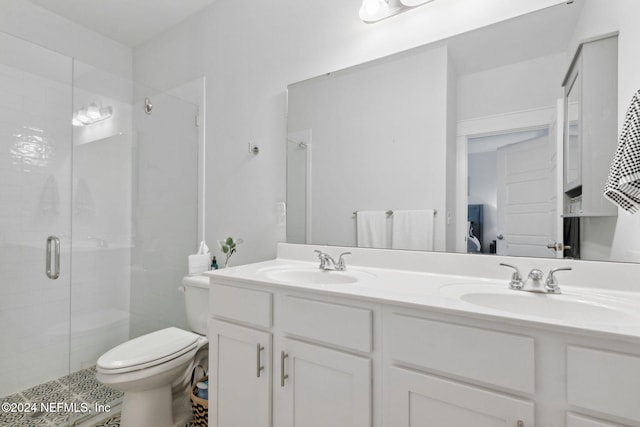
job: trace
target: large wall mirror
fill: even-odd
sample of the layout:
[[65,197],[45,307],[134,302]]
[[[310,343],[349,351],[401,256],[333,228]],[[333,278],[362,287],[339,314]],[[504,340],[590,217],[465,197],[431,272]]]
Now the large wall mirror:
[[[609,32],[599,33],[583,21],[592,12],[590,0],[578,0],[538,11],[388,57],[292,84],[288,88],[287,178],[287,242],[344,246],[375,246],[360,244],[358,214],[385,212],[387,233],[392,233],[395,212],[432,212],[431,248],[436,251],[621,261],[615,255],[629,250],[615,250],[614,234],[619,219],[615,208],[607,214],[581,215],[573,211],[580,196],[564,191],[565,169],[563,160],[565,140],[574,144],[577,133],[574,106],[567,111],[566,79],[581,43],[623,34],[614,24],[601,26]],[[606,150],[593,149],[589,157],[600,156],[601,161],[583,167],[583,174],[592,166],[606,176],[616,139],[614,129],[613,144]],[[395,248],[390,238],[376,247]],[[563,247],[572,244],[582,246],[579,252]],[[608,112],[617,124],[618,111]],[[571,106],[578,95],[570,91]]]

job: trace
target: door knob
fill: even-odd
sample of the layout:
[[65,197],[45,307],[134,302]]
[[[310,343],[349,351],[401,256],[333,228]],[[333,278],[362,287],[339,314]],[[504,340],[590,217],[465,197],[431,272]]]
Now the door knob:
[[565,245],[563,243],[559,242],[555,242],[547,245],[547,248],[552,249],[558,252],[561,251],[571,249],[571,246]]
[[497,239],[499,240],[503,240],[504,238],[503,234],[499,234],[498,236],[497,234]]

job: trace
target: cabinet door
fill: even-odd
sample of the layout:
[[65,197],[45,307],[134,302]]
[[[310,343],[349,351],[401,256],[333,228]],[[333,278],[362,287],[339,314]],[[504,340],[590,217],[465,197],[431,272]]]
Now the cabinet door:
[[215,427],[267,427],[271,425],[271,403],[272,371],[271,366],[272,334],[216,320],[210,320],[209,326],[210,336],[210,367],[209,414],[209,424]]
[[620,424],[616,424],[583,416],[577,414],[567,413],[566,422],[566,427],[625,427]]
[[464,426],[483,427],[534,427],[534,403],[441,378],[395,367],[389,367],[386,372],[384,388],[385,398],[384,427],[408,427],[412,426],[431,427],[460,427]]
[[275,419],[278,427],[370,427],[372,423],[372,405],[371,360],[369,359],[289,339],[283,339],[280,351],[275,355],[280,359],[279,363],[282,370],[275,386],[277,403]]

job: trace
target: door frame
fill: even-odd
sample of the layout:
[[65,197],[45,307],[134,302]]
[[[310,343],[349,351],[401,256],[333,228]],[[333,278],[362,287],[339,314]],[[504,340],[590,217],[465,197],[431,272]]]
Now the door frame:
[[[564,110],[559,107],[564,100],[559,99],[556,106],[550,106],[480,117],[471,119],[459,120],[457,124],[457,163],[456,202],[455,251],[459,253],[466,253],[467,218],[468,190],[468,141],[473,138],[538,129],[544,127],[549,128],[551,137],[555,128],[557,146],[562,147],[562,138],[558,139],[559,131],[563,126],[553,126],[554,123],[562,118],[558,115]],[[558,151],[557,158],[558,164],[556,170],[556,181],[562,186],[562,152]],[[559,192],[558,200],[562,199]],[[561,207],[558,213],[562,212]]]

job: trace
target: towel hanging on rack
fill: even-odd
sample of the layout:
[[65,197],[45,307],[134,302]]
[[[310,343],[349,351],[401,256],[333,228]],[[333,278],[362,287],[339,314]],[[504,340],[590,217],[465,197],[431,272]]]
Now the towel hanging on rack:
[[356,211],[356,238],[358,247],[377,248],[389,248],[387,225],[387,218],[388,214],[384,211]]
[[435,210],[431,209],[425,210],[395,210],[393,215],[392,238],[391,249],[397,249],[424,250],[433,250],[434,246],[434,224]]
[[604,191],[604,197],[629,212],[634,213],[640,211],[640,89],[633,97],[625,119]]

